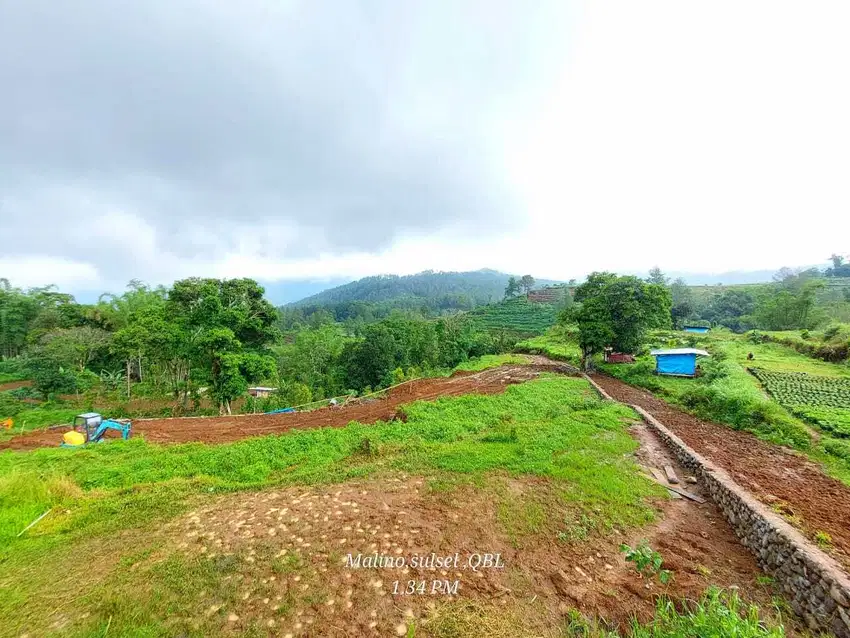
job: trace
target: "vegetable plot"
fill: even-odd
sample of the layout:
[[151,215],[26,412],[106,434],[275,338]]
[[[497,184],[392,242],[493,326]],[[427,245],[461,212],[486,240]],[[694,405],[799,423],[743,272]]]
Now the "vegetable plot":
[[846,438],[850,437],[850,379],[825,377],[796,372],[782,372],[770,371],[753,367],[750,371],[776,401],[799,417],[838,437]]
[[833,408],[845,408],[850,409],[850,379],[825,377],[800,373],[778,372],[756,368],[750,370],[762,384],[769,393],[781,404],[786,407],[803,405]]

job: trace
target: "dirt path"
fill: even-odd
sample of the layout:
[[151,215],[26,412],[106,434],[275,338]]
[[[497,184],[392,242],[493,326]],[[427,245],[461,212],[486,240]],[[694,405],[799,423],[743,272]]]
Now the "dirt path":
[[33,385],[33,382],[30,380],[24,380],[20,381],[16,381],[4,383],[0,384],[0,391],[9,391],[17,389],[24,387],[29,387]]
[[649,393],[605,375],[595,375],[594,380],[617,401],[642,406],[699,453],[725,469],[738,483],[780,514],[811,538],[819,532],[826,532],[831,538],[831,545],[823,548],[850,571],[850,489],[838,480],[828,477],[819,466],[797,452],[762,441],[748,433],[733,430],[727,426],[701,420],[678,409]]
[[[444,396],[454,396],[473,393],[486,394],[500,393],[509,385],[533,379],[543,372],[568,372],[572,369],[559,363],[534,359],[530,365],[511,365],[488,369],[478,373],[456,373],[453,377],[420,379],[388,391],[384,398],[367,398],[343,407],[328,407],[306,412],[275,414],[237,415],[225,417],[194,417],[133,420],[133,437],[142,437],[149,442],[164,443],[200,442],[215,443],[228,442],[251,437],[282,433],[289,430],[322,427],[342,427],[353,421],[372,423],[397,417],[399,406],[419,400],[431,400]],[[58,445],[65,429],[37,430],[0,443],[0,449],[24,450]]]

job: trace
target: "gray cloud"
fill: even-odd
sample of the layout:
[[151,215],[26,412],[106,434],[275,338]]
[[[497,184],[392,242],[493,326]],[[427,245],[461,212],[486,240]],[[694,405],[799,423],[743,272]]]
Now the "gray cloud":
[[[79,1],[26,0],[0,3],[0,233],[13,252],[81,258],[75,242],[101,227],[119,212],[152,228],[154,254],[186,260],[233,248],[248,233],[263,256],[296,258],[320,251],[379,250],[404,233],[421,233],[455,224],[501,231],[513,224],[511,201],[487,158],[488,125],[526,82],[538,16],[524,4],[413,2],[297,2],[249,0],[233,4],[196,0]],[[100,270],[119,269],[119,275],[147,276],[141,263],[114,264],[105,257],[86,255]]]

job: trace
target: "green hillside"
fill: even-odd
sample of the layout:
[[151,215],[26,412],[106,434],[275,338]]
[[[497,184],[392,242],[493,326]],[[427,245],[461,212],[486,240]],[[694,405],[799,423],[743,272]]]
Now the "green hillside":
[[526,297],[522,296],[513,299],[475,309],[467,314],[478,327],[489,330],[507,330],[527,335],[534,335],[541,334],[556,323],[558,311],[554,305],[527,302]]
[[[368,277],[312,295],[288,305],[292,307],[331,306],[353,302],[382,303],[398,301],[404,306],[413,301],[424,301],[431,307],[466,309],[500,300],[503,296],[510,275],[496,271],[484,269],[470,272],[442,272],[426,271],[408,276],[388,275]],[[555,283],[549,280],[537,280],[537,286]]]

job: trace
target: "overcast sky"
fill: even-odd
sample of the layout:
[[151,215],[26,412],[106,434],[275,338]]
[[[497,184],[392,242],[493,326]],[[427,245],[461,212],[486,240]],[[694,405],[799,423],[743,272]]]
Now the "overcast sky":
[[0,274],[23,286],[55,283],[68,290],[120,289],[131,277],[162,284],[190,275],[264,279],[354,278],[377,273],[489,268],[566,279],[599,269],[641,271],[657,264],[669,271],[716,272],[821,263],[832,253],[850,250],[850,2],[751,1],[681,2],[379,0],[127,0],[0,0]]

